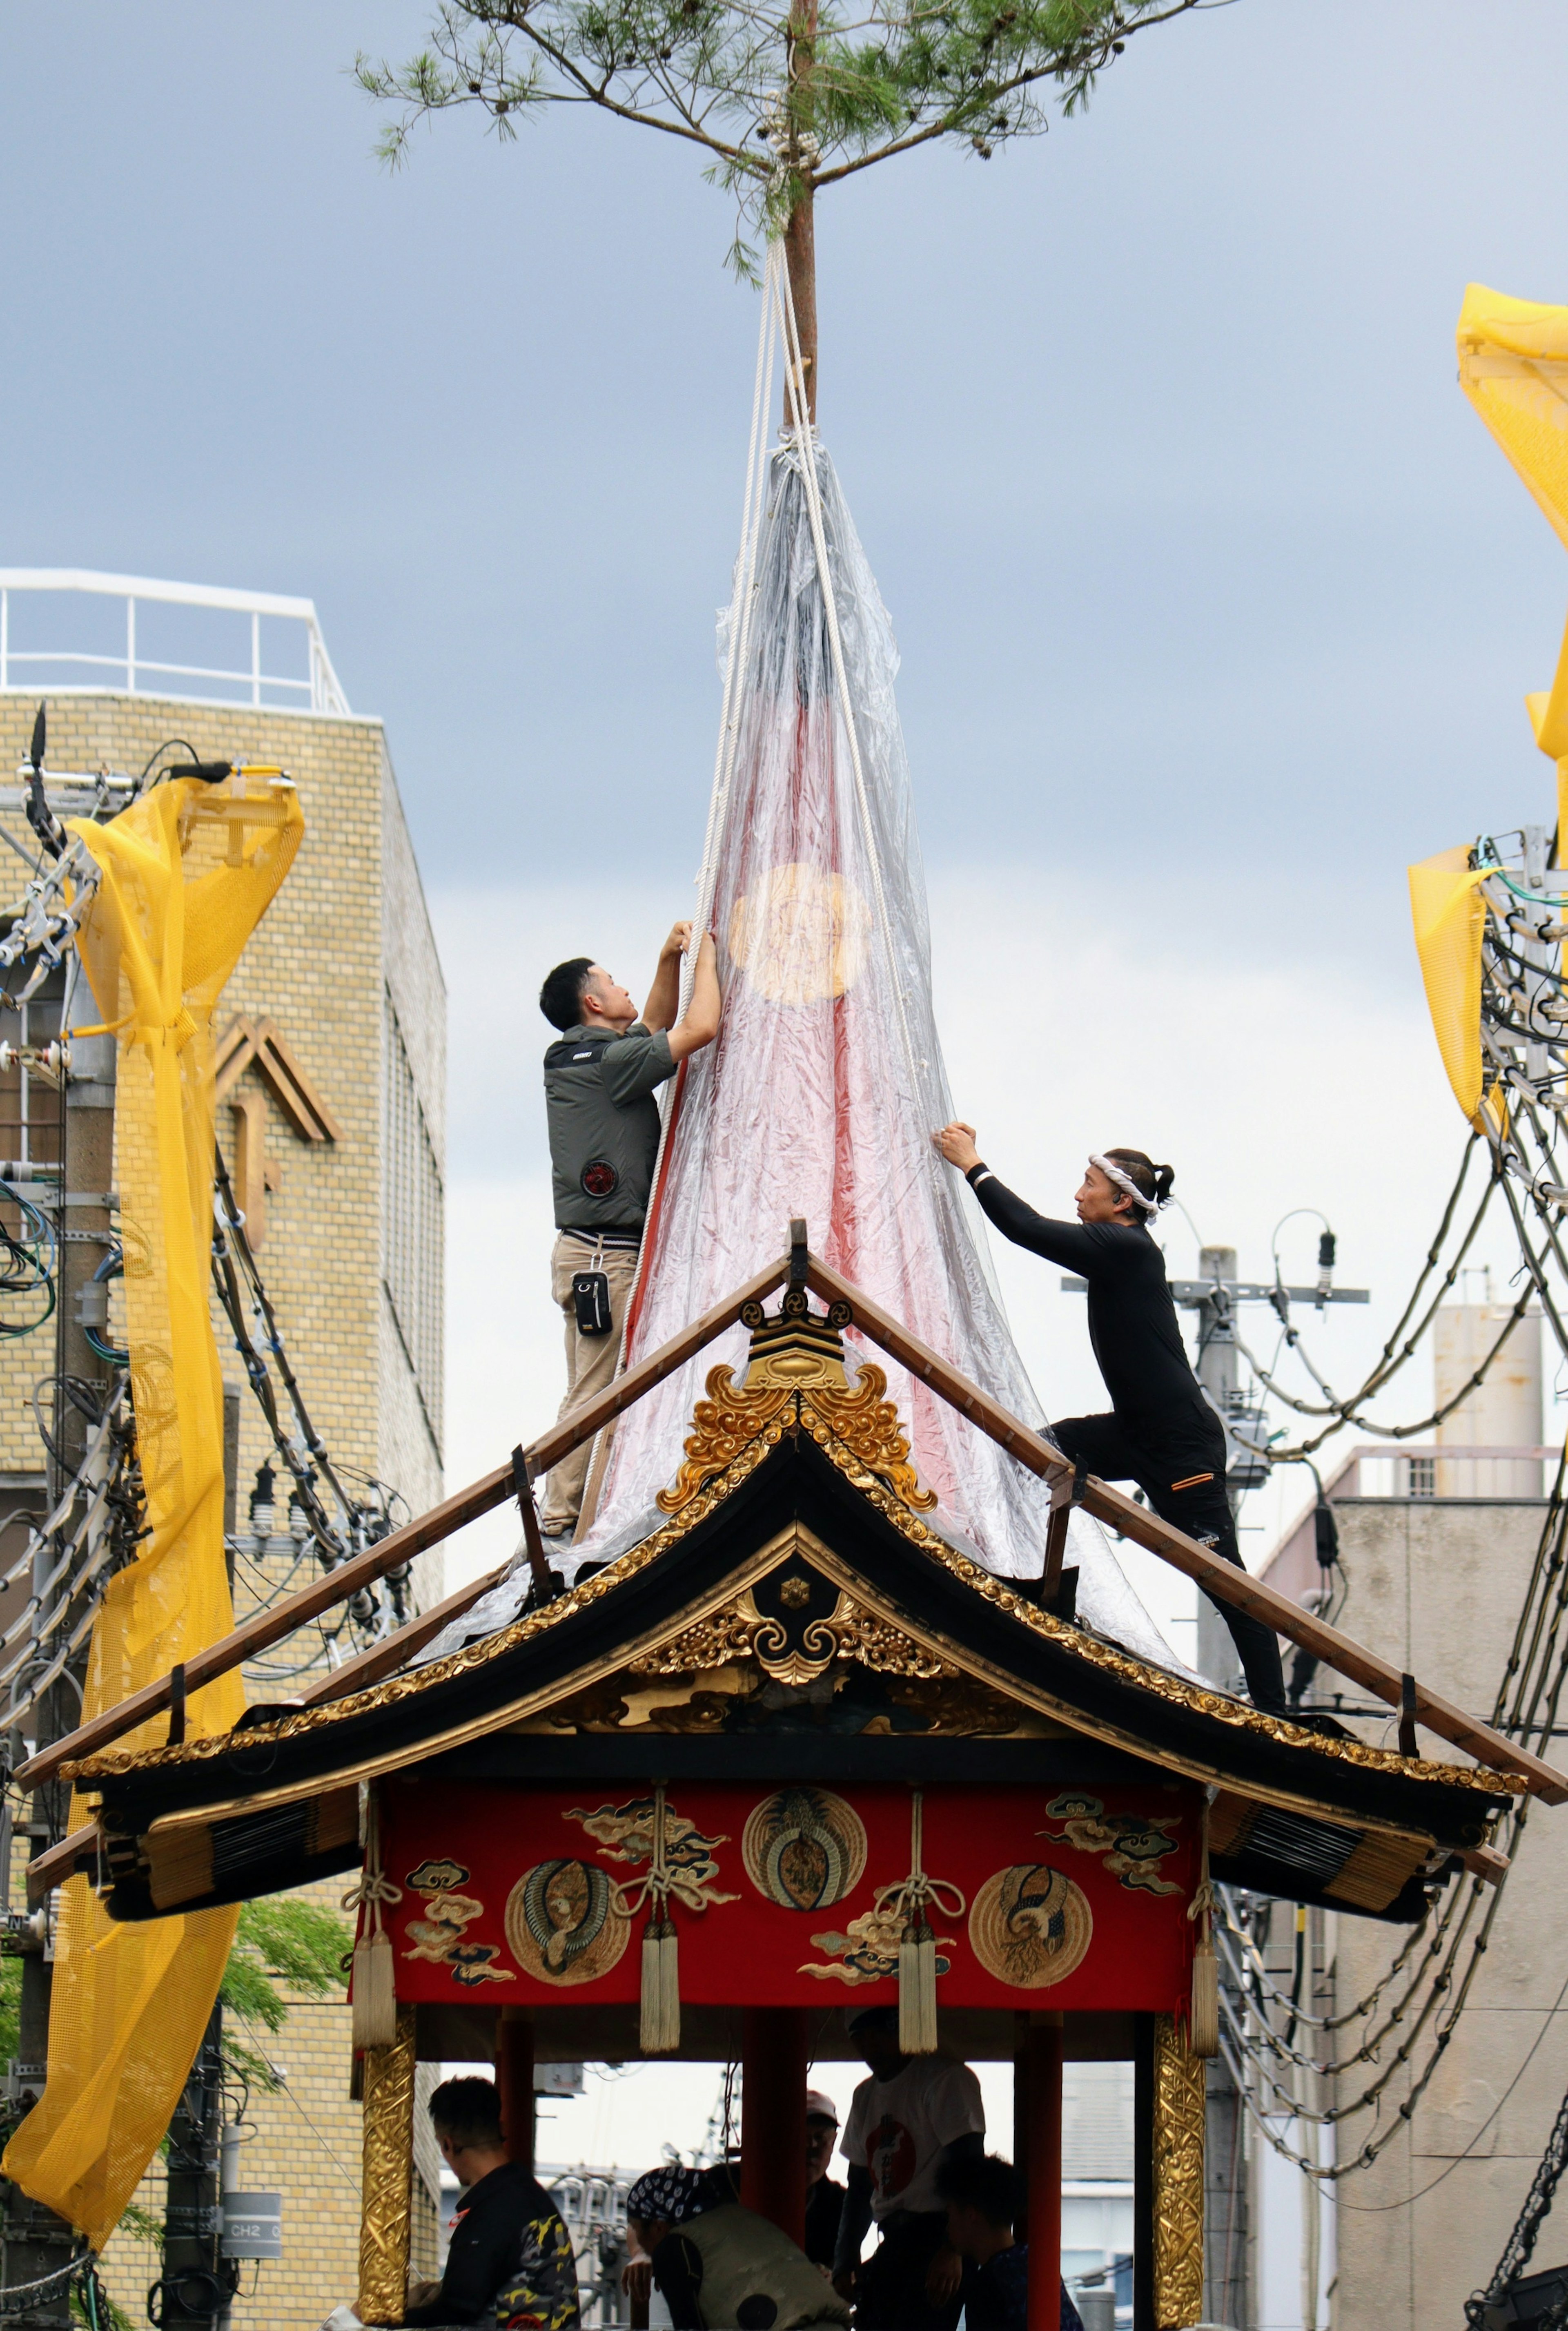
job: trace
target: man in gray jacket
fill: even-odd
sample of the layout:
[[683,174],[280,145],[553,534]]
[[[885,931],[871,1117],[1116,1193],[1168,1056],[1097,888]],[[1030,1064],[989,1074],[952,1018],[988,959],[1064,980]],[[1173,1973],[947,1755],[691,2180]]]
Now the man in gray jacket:
[[[540,1011],[562,1034],[545,1055],[545,1084],[557,1234],[552,1259],[552,1296],[564,1313],[567,1381],[561,1415],[605,1387],[613,1377],[650,1198],[661,1125],[654,1093],[686,1057],[714,1041],[719,1024],[720,997],[713,938],[705,933],[698,943],[689,1008],[677,1027],[681,959],[693,945],[693,926],[677,923],[665,943],[641,1017],[630,994],[588,956],[571,959],[552,969],[540,990]],[[551,1470],[540,1524],[546,1537],[569,1537],[579,1518],[591,1445],[584,1444]]]

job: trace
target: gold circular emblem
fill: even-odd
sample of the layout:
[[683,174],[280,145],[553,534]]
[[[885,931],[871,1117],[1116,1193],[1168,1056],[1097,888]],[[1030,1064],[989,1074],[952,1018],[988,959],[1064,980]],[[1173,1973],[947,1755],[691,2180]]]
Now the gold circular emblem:
[[568,1985],[591,1983],[615,1966],[626,1948],[631,1924],[613,1908],[613,1882],[602,1869],[580,1860],[561,1859],[533,1866],[513,1887],[503,1915],[507,1940],[514,1958],[526,1973],[549,1984]]
[[729,952],[755,991],[771,1001],[790,1005],[801,1005],[839,996],[856,985],[866,966],[871,927],[870,910],[859,890],[838,872],[825,872],[805,861],[775,866],[764,872],[733,908],[728,932]]
[[976,1892],[968,1920],[969,1941],[977,1959],[997,1980],[1019,1988],[1043,1988],[1060,1982],[1082,1962],[1093,1936],[1092,1910],[1085,1895],[1065,1874],[1044,1864],[1013,1865],[994,1873]]
[[867,1855],[866,1830],[859,1815],[846,1801],[829,1791],[809,1787],[783,1788],[756,1804],[746,1820],[742,1839],[743,1862],[750,1879],[764,1896],[785,1908],[814,1912],[841,1901],[852,1891],[864,1871]]

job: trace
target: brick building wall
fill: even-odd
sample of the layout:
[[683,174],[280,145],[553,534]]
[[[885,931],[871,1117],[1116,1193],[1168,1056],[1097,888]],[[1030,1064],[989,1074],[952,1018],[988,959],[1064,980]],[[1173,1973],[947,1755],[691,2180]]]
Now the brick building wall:
[[[138,770],[166,738],[185,738],[198,756],[283,766],[298,785],[306,829],[295,864],[231,979],[214,1019],[220,1035],[237,1014],[271,1019],[337,1127],[337,1140],[302,1139],[253,1065],[235,1092],[263,1098],[268,1182],[258,1259],[313,1422],[336,1464],[389,1483],[415,1515],[442,1495],[442,1184],[444,1167],[445,1001],[438,958],[385,738],[378,721],[95,692],[50,698],[47,763],[52,771]],[[349,2013],[342,2000],[298,2002],[279,2034],[238,2034],[287,2073],[280,2092],[252,2096],[247,2117],[258,2133],[243,2155],[247,2185],[284,2194],[284,2260],[249,2267],[232,2317],[236,2331],[310,2331],[357,2286],[360,2109],[350,2097]],[[42,1451],[27,1398],[55,1365],[52,1329],[0,1344],[0,1482],[42,1487]],[[242,1547],[236,1563],[235,1611],[242,1619],[268,1593],[314,1575],[314,1554],[287,1546],[287,1477],[280,1474],[276,1533],[265,1556]],[[20,787],[9,778],[26,749],[36,699],[0,694],[0,827],[26,842]],[[112,2296],[138,2323],[157,2269],[157,2250],[122,2231],[104,2262]],[[252,1701],[295,1691],[325,1651],[315,1632],[280,1648],[246,1678]],[[434,2271],[439,2165],[425,2125],[415,2185],[415,2269]],[[256,1471],[271,1451],[264,1419],[248,1391],[242,1392],[238,1484],[241,1534]],[[422,1605],[441,1594],[439,1551],[416,1565],[413,1595]],[[225,1379],[244,1380],[225,1321],[214,1310]],[[217,1133],[232,1174],[236,1171],[234,1110],[220,1104]],[[157,2163],[138,2201],[161,2219],[164,2179]],[[34,1090],[29,1114],[44,1121],[54,1100]],[[315,1890],[336,1911],[340,1884]]]

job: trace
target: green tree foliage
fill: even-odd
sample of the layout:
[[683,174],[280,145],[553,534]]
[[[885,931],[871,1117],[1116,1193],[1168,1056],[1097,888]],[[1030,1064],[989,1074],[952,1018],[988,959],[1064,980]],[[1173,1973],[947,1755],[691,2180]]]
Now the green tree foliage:
[[[617,117],[691,141],[714,156],[708,174],[736,195],[743,224],[777,233],[817,189],[935,139],[958,140],[986,158],[1005,140],[1043,132],[1051,93],[1070,115],[1133,33],[1221,0],[442,0],[428,46],[404,66],[359,56],[356,70],[366,90],[392,109],[380,148],[397,162],[417,121],[458,105],[481,108],[502,138],[514,137],[518,119],[551,105],[595,105]],[[755,253],[738,231],[729,259],[742,274],[755,273]]]
[[[285,1992],[318,1998],[342,1992],[345,1983],[344,1962],[352,1946],[352,1933],[336,1915],[296,1898],[274,1897],[243,1905],[218,1997],[228,2013],[254,2032],[258,2026],[273,2034],[282,2027],[290,2010]],[[275,2088],[280,2084],[265,2054],[243,2042],[226,2020],[223,2041],[225,2062],[251,2088]]]

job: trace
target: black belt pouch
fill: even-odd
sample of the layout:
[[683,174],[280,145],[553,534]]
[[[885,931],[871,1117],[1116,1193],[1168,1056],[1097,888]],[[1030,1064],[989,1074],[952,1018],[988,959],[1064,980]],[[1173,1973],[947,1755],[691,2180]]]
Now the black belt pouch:
[[607,1276],[603,1270],[594,1270],[574,1273],[572,1282],[577,1331],[584,1337],[609,1334],[612,1325],[611,1299]]

